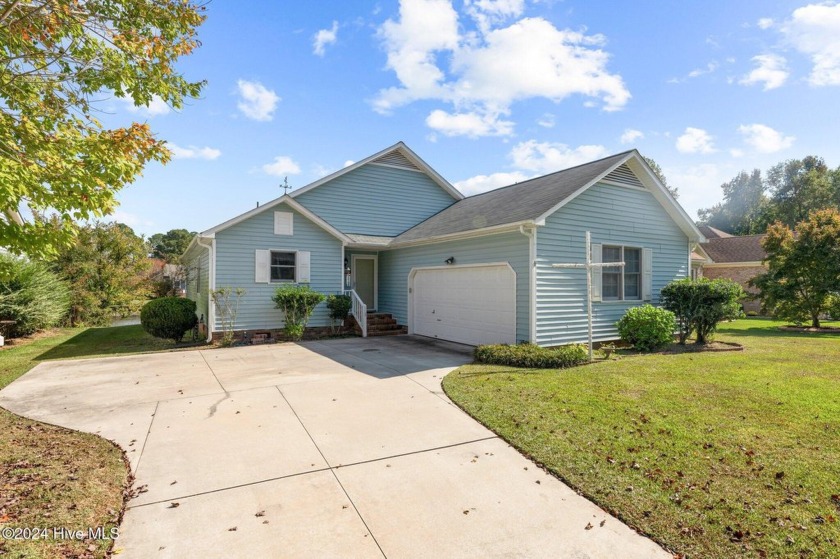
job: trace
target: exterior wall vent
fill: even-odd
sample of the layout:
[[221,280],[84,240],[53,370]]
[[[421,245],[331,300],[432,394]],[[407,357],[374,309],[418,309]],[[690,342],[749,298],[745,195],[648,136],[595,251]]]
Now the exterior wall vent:
[[371,163],[386,165],[416,171],[422,171],[400,152],[395,150],[376,159]]
[[626,164],[623,164],[603,178],[604,181],[622,185],[644,189],[645,188],[643,184]]

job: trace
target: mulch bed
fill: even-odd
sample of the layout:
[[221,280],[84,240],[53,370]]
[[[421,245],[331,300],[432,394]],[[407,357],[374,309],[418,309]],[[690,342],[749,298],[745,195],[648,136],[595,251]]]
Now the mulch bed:
[[745,347],[740,344],[729,342],[714,341],[703,345],[697,345],[693,343],[689,343],[685,345],[673,344],[661,353],[668,354],[697,353],[702,352],[716,352],[739,351],[743,351]]

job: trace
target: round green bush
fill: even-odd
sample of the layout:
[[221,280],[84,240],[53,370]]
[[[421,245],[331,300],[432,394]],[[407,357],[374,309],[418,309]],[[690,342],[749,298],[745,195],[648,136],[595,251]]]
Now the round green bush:
[[622,340],[633,345],[637,350],[646,352],[658,349],[673,342],[676,325],[675,316],[673,312],[646,304],[646,305],[630,308],[617,323],[619,334]]
[[197,324],[196,303],[189,299],[174,297],[165,297],[151,300],[142,307],[140,315],[141,323],[144,330],[151,335],[160,338],[169,339],[179,342],[183,337],[185,332],[193,328]]

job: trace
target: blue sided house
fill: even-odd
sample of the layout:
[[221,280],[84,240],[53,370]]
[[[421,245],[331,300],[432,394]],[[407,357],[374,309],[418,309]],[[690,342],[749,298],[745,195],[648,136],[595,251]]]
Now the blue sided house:
[[[705,238],[637,152],[633,150],[467,198],[401,142],[337,172],[196,235],[183,257],[190,272],[186,295],[195,301],[211,336],[222,328],[209,293],[221,287],[244,287],[235,326],[236,331],[260,332],[283,328],[283,316],[270,299],[278,285],[288,282],[307,284],[324,294],[347,293],[353,298],[353,314],[366,336],[370,315],[372,324],[396,324],[389,329],[467,344],[532,342],[542,346],[554,346],[587,340],[586,271],[581,269],[555,268],[553,263],[585,263],[585,233],[590,230],[592,262],[624,262],[624,267],[605,267],[594,273],[592,288],[594,340],[617,339],[615,323],[630,306],[658,302],[660,289],[670,281],[690,275],[692,250]],[[321,304],[310,321],[309,327],[329,326],[328,310]]]

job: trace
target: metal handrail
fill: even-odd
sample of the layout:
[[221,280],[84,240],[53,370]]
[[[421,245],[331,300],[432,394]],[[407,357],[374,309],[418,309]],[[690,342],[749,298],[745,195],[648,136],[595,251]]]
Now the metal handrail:
[[366,305],[355,291],[351,289],[345,291],[345,294],[350,296],[351,300],[351,312],[361,329],[362,333],[362,337],[367,337],[368,334],[367,329],[367,309]]

